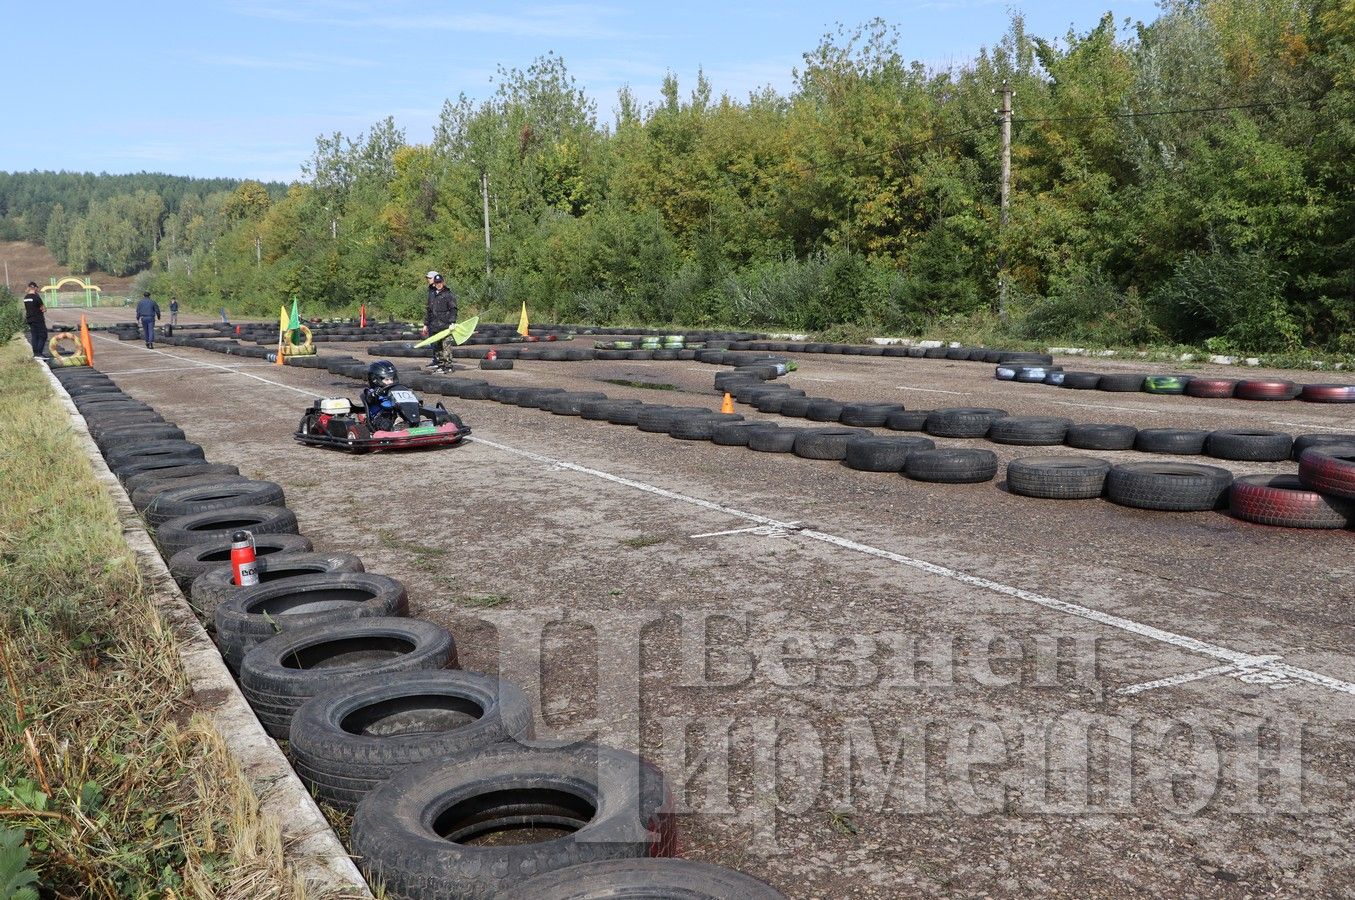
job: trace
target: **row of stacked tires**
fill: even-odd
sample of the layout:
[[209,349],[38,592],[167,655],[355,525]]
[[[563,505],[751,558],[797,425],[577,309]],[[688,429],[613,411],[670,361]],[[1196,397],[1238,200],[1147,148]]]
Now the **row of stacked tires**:
[[[740,426],[760,432],[757,439],[764,445],[775,441],[803,457],[841,460],[850,467],[875,471],[897,471],[917,480],[967,483],[992,481],[998,470],[997,454],[982,448],[937,449],[929,438],[878,437],[858,427],[883,425],[897,431],[921,431],[943,438],[982,438],[1001,444],[1026,446],[1061,445],[1100,450],[1127,450],[1179,454],[1208,453],[1218,458],[1251,461],[1299,460],[1299,474],[1250,475],[1238,478],[1222,467],[1168,461],[1113,464],[1100,458],[1080,456],[1019,457],[1007,465],[1006,486],[1012,493],[1045,499],[1088,499],[1102,496],[1120,505],[1162,511],[1195,511],[1227,508],[1240,519],[1273,526],[1336,529],[1355,526],[1355,434],[1311,434],[1298,436],[1258,430],[1137,429],[1128,425],[1076,424],[1064,417],[1010,416],[1000,409],[962,408],[916,411],[897,404],[846,404],[827,398],[807,398],[802,391],[767,382],[778,373],[779,359],[746,354],[706,352],[697,356],[703,361],[737,366],[735,371],[716,375],[716,388],[762,411],[854,426],[849,428],[786,429],[760,421]],[[797,433],[774,437],[770,429]]]
[[1220,399],[1231,398],[1260,401],[1299,400],[1320,403],[1355,403],[1355,385],[1333,384],[1301,384],[1285,379],[1235,379],[1182,375],[1156,375],[1140,373],[1101,374],[1090,372],[1068,372],[1049,363],[1018,360],[999,363],[995,370],[995,377],[999,380],[1027,383],[1039,383],[1076,390],[1097,390],[1111,392],[1143,392],[1160,395],[1184,395],[1199,398]]
[[[408,617],[406,587],[393,578],[370,572],[350,553],[315,553],[276,483],[247,479],[232,465],[210,462],[180,429],[91,368],[55,370],[107,462],[150,527],[170,571],[208,627],[265,730],[286,744],[296,772],[322,802],[353,814],[349,847],[367,875],[393,898],[594,898],[624,896],[703,898],[778,898],[782,895],[745,874],[678,858],[672,794],[661,772],[639,756],[595,743],[541,746],[532,742],[532,710],[521,690],[507,681],[459,669],[453,634],[436,624]],[[237,587],[230,561],[233,537],[242,528],[254,533],[260,583]],[[510,833],[528,841],[503,840]]]

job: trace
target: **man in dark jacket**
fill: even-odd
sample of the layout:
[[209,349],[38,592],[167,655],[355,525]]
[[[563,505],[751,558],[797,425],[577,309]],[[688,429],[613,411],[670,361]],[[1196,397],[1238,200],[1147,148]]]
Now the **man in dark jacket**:
[[142,298],[137,304],[135,313],[136,317],[142,328],[144,340],[148,349],[154,349],[154,327],[155,321],[161,318],[161,311],[157,304],[151,298],[150,291],[145,291]]
[[27,286],[27,290],[23,298],[25,321],[29,330],[33,353],[35,359],[50,358],[47,348],[48,331],[45,319],[45,306],[41,298],[37,283],[30,281]]
[[[457,299],[454,293],[446,284],[442,275],[434,271],[427,303],[425,323],[430,336],[448,328],[456,322],[457,314]],[[435,357],[434,368],[450,368],[445,339],[434,343]]]

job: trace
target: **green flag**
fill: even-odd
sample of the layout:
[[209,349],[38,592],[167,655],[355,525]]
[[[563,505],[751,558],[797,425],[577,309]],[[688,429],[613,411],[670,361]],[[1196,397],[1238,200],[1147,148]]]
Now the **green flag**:
[[417,348],[421,348],[451,336],[454,344],[460,345],[470,338],[478,324],[478,315],[456,324],[435,334],[430,335],[413,346]]
[[298,299],[294,296],[289,322],[286,330],[292,331],[299,329],[301,324],[299,318],[298,303]]

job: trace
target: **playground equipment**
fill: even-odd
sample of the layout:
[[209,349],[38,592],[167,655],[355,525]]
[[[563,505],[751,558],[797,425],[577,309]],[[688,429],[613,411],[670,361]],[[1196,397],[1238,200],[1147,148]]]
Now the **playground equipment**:
[[[122,305],[126,303],[126,298],[105,298],[101,287],[93,284],[88,278],[75,276],[66,276],[61,278],[51,277],[49,285],[39,288],[45,306],[49,308],[71,308],[80,307],[91,308],[104,305]],[[60,290],[69,285],[75,285],[79,290],[67,291]]]

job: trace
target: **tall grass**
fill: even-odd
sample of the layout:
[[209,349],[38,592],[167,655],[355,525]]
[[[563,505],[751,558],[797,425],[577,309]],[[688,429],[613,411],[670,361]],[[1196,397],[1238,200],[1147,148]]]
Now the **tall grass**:
[[24,346],[17,339],[0,348],[0,572],[0,814],[5,826],[22,829],[45,895],[104,898],[144,897],[301,898],[311,895],[284,864],[278,824],[259,815],[257,803],[209,723],[196,716],[172,636],[162,628],[123,537],[112,505],[95,479],[59,404]]

